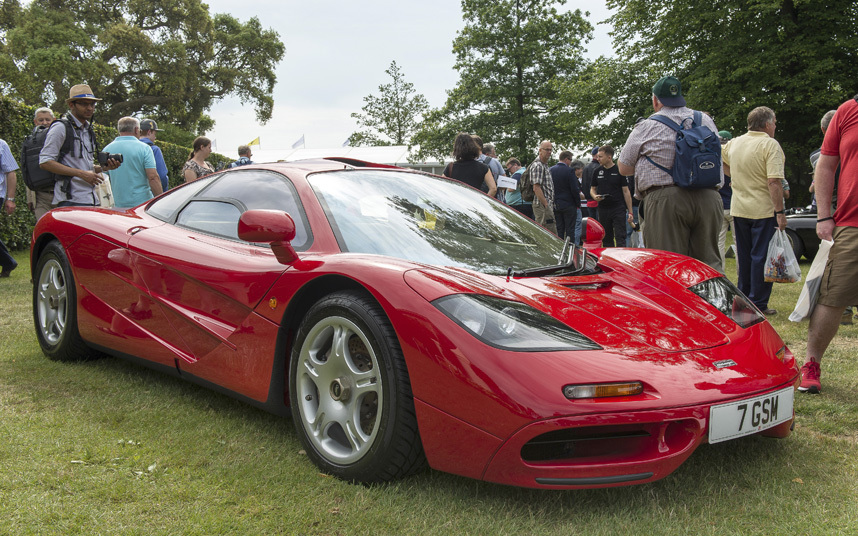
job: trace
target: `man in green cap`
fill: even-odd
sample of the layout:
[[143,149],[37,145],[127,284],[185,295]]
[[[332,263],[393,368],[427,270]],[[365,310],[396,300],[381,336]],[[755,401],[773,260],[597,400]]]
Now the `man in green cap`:
[[[644,242],[647,247],[680,253],[697,259],[722,272],[723,266],[718,246],[718,236],[723,218],[723,203],[717,191],[723,183],[723,173],[718,188],[693,189],[676,186],[670,173],[660,168],[672,169],[676,154],[676,131],[657,120],[638,121],[618,158],[619,172],[625,176],[635,176],[635,197],[645,200],[646,224],[644,228]],[[677,124],[690,125],[694,110],[688,108],[682,93],[680,80],[671,76],[664,76],[656,82],[652,90],[652,105],[656,115],[661,115]],[[714,133],[719,131],[713,121],[707,114],[702,114],[702,124]]]

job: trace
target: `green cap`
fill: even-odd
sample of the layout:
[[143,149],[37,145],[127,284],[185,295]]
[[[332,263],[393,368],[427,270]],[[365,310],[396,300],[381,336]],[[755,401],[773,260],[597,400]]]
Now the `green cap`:
[[663,105],[670,107],[678,107],[685,106],[686,102],[681,91],[681,83],[677,78],[670,76],[665,76],[658,80],[655,84],[652,89],[653,94],[659,99]]
[[720,138],[725,140],[729,140],[733,138],[730,132],[725,130],[722,130],[718,132],[719,139]]

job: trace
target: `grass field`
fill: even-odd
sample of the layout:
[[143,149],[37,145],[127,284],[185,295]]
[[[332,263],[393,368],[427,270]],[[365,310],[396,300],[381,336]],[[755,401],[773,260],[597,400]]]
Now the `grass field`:
[[[823,363],[824,395],[796,395],[797,424],[793,436],[783,440],[752,437],[699,448],[674,474],[656,483],[615,489],[579,491],[526,490],[490,484],[431,471],[392,484],[370,487],[350,485],[318,473],[304,455],[290,421],[270,415],[229,398],[113,358],[77,364],[54,363],[42,355],[33,332],[27,254],[16,254],[22,266],[0,285],[0,535],[9,534],[513,534],[858,534],[858,326],[842,327]],[[771,305],[781,313],[770,320],[799,359],[804,357],[807,323],[793,324],[786,319],[799,294],[800,284],[776,285]],[[727,270],[735,281],[735,262]]]

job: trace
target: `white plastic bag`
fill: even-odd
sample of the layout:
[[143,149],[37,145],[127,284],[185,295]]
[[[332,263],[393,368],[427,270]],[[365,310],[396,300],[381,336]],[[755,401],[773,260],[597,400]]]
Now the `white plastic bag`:
[[768,254],[765,267],[765,281],[776,283],[793,283],[801,280],[801,270],[785,231],[778,229],[770,242],[768,250]]
[[628,247],[635,248],[644,248],[642,233],[639,231],[632,231],[631,235],[630,235]]
[[109,177],[105,174],[98,175],[104,180],[96,186],[96,192],[100,201],[100,206],[103,208],[111,208],[115,206],[112,192],[112,188]]
[[818,296],[822,278],[833,242],[826,240],[822,240],[820,245],[805,279],[805,283],[799,297],[794,310],[789,316],[789,320],[795,322],[799,322],[807,318],[809,318],[815,306]]

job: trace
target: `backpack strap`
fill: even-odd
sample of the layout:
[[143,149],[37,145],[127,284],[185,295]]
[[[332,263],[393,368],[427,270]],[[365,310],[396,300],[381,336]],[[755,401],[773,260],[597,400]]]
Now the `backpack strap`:
[[[681,131],[681,126],[672,120],[665,116],[660,114],[654,114],[647,118],[656,121],[669,127],[673,130],[677,132]],[[645,155],[646,160],[659,169],[668,174],[672,174],[672,169],[667,168],[657,163],[648,156]]]
[[664,172],[668,174],[672,174],[672,169],[667,168],[663,166],[662,166],[654,161],[648,156],[645,155],[645,157],[650,163],[658,168]]
[[702,113],[699,111],[695,110],[693,113],[692,120],[692,128],[700,126],[702,126]]
[[672,120],[665,116],[660,114],[654,114],[647,118],[656,121],[665,125],[669,127],[675,131],[681,130],[681,126]]
[[[69,113],[57,120],[66,126],[66,134],[64,142],[60,149],[57,159],[60,163],[64,157],[72,151],[75,137],[75,127]],[[71,176],[57,176],[57,179],[62,181],[61,191],[66,193],[66,197],[68,200],[72,199],[71,188]],[[91,123],[84,129],[78,129],[88,131],[94,152],[93,156],[97,155],[99,151],[96,137]]]
[[61,117],[58,121],[64,125],[66,130],[65,138],[56,160],[60,163],[64,157],[72,151],[75,136],[74,129],[70,120],[65,117]]

